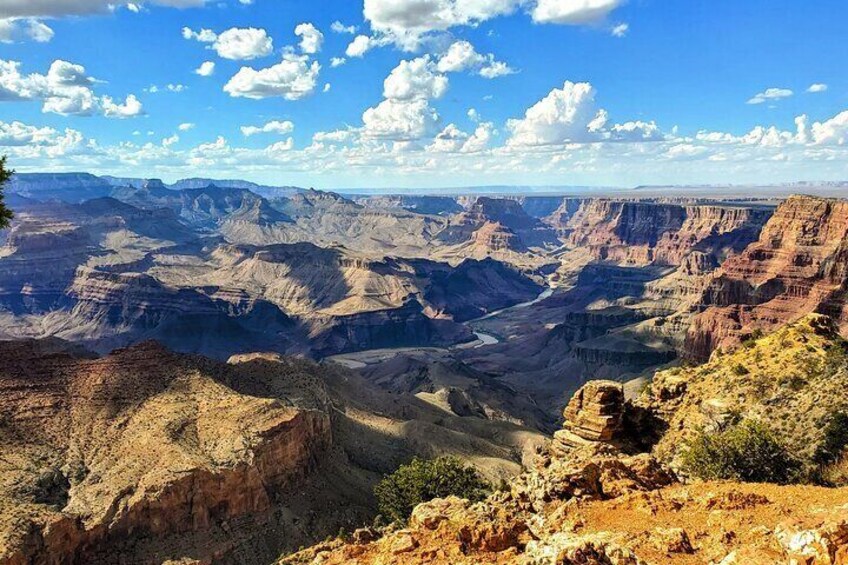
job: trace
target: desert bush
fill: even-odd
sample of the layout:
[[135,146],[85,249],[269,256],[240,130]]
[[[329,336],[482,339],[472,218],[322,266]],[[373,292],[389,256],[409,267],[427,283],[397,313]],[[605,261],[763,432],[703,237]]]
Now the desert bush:
[[408,464],[400,466],[395,472],[387,476],[377,484],[374,490],[380,513],[390,519],[401,522],[406,522],[416,505],[437,498],[442,498],[453,495],[473,501],[480,501],[489,494],[491,487],[473,467],[464,465],[457,457],[446,456],[428,460],[415,458]]
[[771,432],[760,422],[745,420],[724,430],[712,433],[700,432],[685,447],[683,454],[683,470],[691,476],[705,480],[734,480],[744,482],[766,482],[784,484],[799,480],[799,464]]
[[835,412],[828,420],[824,428],[822,442],[815,454],[815,462],[821,465],[826,465],[834,463],[841,458],[842,454],[848,444],[848,413],[844,412]]

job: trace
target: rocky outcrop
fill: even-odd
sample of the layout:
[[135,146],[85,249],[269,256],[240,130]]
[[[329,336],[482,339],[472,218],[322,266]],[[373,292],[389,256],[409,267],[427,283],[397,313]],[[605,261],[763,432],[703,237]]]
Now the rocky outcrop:
[[593,381],[583,386],[573,397],[565,409],[563,429],[554,433],[555,443],[567,448],[579,447],[589,442],[598,442],[613,443],[621,431],[624,415],[624,390],[620,383],[609,381]]
[[706,287],[695,307],[697,313],[686,338],[686,354],[694,359],[705,360],[714,349],[731,349],[757,330],[769,331],[813,312],[826,314],[834,318],[844,332],[848,332],[848,207],[848,201],[802,196],[793,196],[781,204],[762,232],[759,240],[749,246],[740,254],[727,260]]
[[811,314],[764,337],[752,339],[733,353],[714,354],[706,364],[697,367],[669,369],[656,373],[644,396],[637,403],[652,416],[653,424],[637,432],[644,437],[660,437],[654,453],[675,465],[683,445],[699,430],[714,431],[722,429],[729,423],[743,419],[757,421],[768,427],[799,461],[806,473],[817,467],[813,457],[824,440],[823,422],[848,407],[842,391],[848,384],[848,368],[843,361],[848,345],[839,335],[836,323],[826,316]]
[[506,198],[479,197],[473,200],[465,211],[451,217],[449,225],[437,235],[439,241],[448,244],[458,244],[471,240],[479,246],[491,235],[499,234],[492,243],[509,243],[511,251],[520,251],[528,247],[542,247],[559,245],[555,233],[538,219],[527,214],[518,201]]
[[[315,469],[316,459],[331,443],[328,406],[273,394],[273,385],[261,396],[253,386],[264,380],[251,365],[229,366],[198,358],[180,357],[152,344],[144,344],[97,361],[76,357],[72,350],[45,349],[41,342],[0,342],[0,400],[4,416],[0,424],[2,481],[0,488],[0,563],[117,563],[129,558],[138,563],[157,563],[190,555],[205,562],[226,557],[249,539],[275,527],[273,515],[288,489],[301,483]],[[278,365],[277,378],[287,378],[285,366]]]

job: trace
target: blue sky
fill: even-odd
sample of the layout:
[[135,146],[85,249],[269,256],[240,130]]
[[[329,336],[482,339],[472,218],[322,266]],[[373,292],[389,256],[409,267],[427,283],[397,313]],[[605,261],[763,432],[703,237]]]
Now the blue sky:
[[[151,0],[108,8],[106,0],[0,0],[0,149],[20,171],[77,171],[171,179],[193,176],[238,177],[267,183],[307,185],[323,188],[362,187],[403,188],[494,184],[631,186],[641,184],[738,183],[848,179],[848,45],[843,36],[848,4],[832,1],[761,0],[700,2],[689,0],[261,0]],[[197,74],[202,63],[214,63],[214,73]]]

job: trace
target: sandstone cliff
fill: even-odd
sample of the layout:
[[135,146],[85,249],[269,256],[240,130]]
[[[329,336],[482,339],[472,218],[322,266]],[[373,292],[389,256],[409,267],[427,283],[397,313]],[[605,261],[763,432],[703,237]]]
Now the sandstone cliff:
[[725,262],[703,292],[695,308],[699,313],[694,319],[686,339],[686,353],[694,359],[705,360],[715,348],[730,349],[758,329],[768,331],[813,312],[826,314],[835,319],[843,332],[848,331],[847,287],[848,283],[848,205],[846,201],[803,196],[793,196],[780,205],[761,233],[759,240],[749,246],[741,253]]
[[576,203],[572,201],[563,202],[565,207],[546,219],[555,226],[571,247],[587,249],[594,259],[628,265],[680,265],[691,252],[706,253],[717,265],[732,253],[740,251],[757,238],[759,231],[771,213],[770,209],[724,205],[687,205],[634,201],[620,201],[600,199],[581,200],[576,210],[569,208]]
[[[150,343],[98,360],[90,360],[33,341],[0,343],[0,386],[3,406],[0,502],[0,563],[118,563],[120,553],[136,555],[136,562],[151,563],[192,554],[208,559],[223,557],[274,523],[274,508],[287,490],[301,483],[314,470],[317,457],[331,444],[330,424],[325,400],[317,393],[310,403],[300,397],[298,406],[285,396],[242,391],[250,368],[227,366],[198,358],[180,357]],[[300,378],[296,368],[287,378]]]

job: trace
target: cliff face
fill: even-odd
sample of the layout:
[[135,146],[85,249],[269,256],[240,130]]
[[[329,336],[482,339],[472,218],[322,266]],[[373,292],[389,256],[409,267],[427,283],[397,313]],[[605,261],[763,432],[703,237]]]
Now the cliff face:
[[321,402],[296,405],[285,396],[238,392],[248,382],[255,382],[248,366],[233,367],[197,358],[177,356],[155,345],[144,344],[100,360],[86,360],[61,351],[46,350],[41,342],[0,342],[0,400],[4,416],[0,427],[3,479],[0,490],[0,560],[4,563],[111,563],[124,551],[142,564],[183,557],[186,551],[207,559],[228,555],[249,535],[258,535],[270,520],[272,511],[287,489],[305,479],[315,467],[315,461],[331,442],[329,414]]
[[617,201],[601,199],[577,201],[565,201],[562,208],[548,218],[572,247],[586,247],[594,259],[632,265],[680,265],[689,254],[695,251],[707,254],[719,263],[734,252],[738,252],[755,239],[771,212],[766,209],[712,205],[684,205],[634,201]]
[[848,202],[803,196],[794,196],[781,204],[762,232],[758,241],[749,246],[741,253],[725,262],[703,292],[695,308],[698,312],[687,335],[686,350],[691,358],[705,360],[714,349],[733,347],[756,329],[770,330],[812,312],[827,314],[835,319],[843,332],[848,330]]

